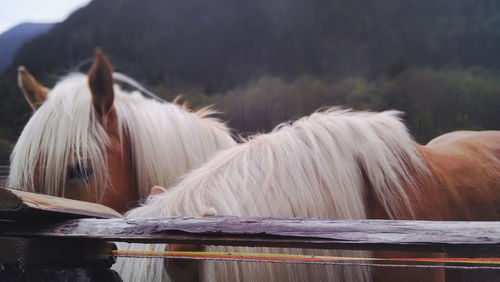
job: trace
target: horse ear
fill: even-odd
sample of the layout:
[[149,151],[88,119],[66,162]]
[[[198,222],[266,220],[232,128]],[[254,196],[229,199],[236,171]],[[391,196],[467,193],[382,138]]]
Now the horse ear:
[[156,195],[161,194],[167,191],[164,187],[156,185],[152,187],[150,191],[150,195]]
[[46,99],[49,89],[40,84],[36,80],[28,71],[24,66],[18,66],[18,84],[22,91],[27,101],[31,107],[34,111],[38,109]]
[[104,54],[100,49],[97,49],[94,62],[88,74],[88,83],[91,91],[92,97],[92,102],[96,110],[100,117],[104,117],[110,110],[113,104],[114,99],[113,80],[112,74],[113,70],[108,58]]

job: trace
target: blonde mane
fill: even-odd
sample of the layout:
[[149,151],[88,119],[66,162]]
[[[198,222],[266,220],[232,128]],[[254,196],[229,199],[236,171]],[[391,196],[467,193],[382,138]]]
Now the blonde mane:
[[[105,153],[109,142],[107,134],[98,119],[94,108],[91,103],[91,97],[86,74],[71,74],[59,82],[50,92],[46,101],[33,115],[25,127],[13,151],[11,158],[11,169],[8,179],[8,186],[14,188],[52,195],[63,196],[68,164],[75,162],[90,162],[94,174],[88,184],[93,187],[102,195],[107,184],[107,162]],[[199,111],[190,111],[179,105],[172,103],[164,103],[143,97],[138,91],[127,92],[115,85],[115,99],[114,103],[121,131],[121,139],[129,137],[140,200],[145,199],[153,185],[171,186],[181,175],[205,162],[216,151],[234,146],[235,142],[232,138],[227,127],[217,119],[210,117],[215,111],[206,108]],[[39,183],[36,188],[33,183]]]
[[[335,108],[322,112],[317,112],[293,123],[280,125],[271,133],[256,136],[247,142],[219,153],[207,163],[185,175],[177,185],[162,194],[149,197],[145,205],[130,211],[127,215],[131,217],[184,216],[199,216],[212,207],[221,215],[300,217],[312,217],[342,219],[367,219],[366,200],[368,186],[390,216],[397,216],[401,209],[411,209],[405,189],[414,187],[417,180],[411,175],[427,174],[428,170],[405,126],[400,120],[396,111],[388,111],[380,113],[356,112]],[[369,270],[361,268],[325,266],[214,262],[203,262],[202,277],[209,281],[234,281],[238,280],[253,281],[364,281],[369,280]],[[126,281],[151,281],[168,280],[167,275],[161,271],[163,264],[161,259],[120,259],[114,267]],[[312,253],[320,255],[371,255],[367,252],[291,250],[278,250],[278,252]],[[165,245],[120,244],[119,249],[140,249],[163,250]],[[213,248],[219,250],[241,251],[242,248]],[[269,249],[255,248],[249,251],[270,252]]]

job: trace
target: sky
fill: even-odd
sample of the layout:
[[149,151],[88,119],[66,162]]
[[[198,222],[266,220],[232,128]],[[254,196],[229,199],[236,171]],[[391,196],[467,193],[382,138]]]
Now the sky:
[[31,22],[50,23],[63,21],[73,11],[89,3],[91,0],[0,0],[0,34],[18,24],[25,22]]

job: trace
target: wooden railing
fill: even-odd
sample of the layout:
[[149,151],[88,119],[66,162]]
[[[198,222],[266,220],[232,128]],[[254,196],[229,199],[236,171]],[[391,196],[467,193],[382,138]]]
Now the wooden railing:
[[41,220],[28,225],[24,222],[14,221],[0,222],[0,236],[17,237],[64,239],[85,238],[90,239],[144,243],[167,243],[213,245],[262,247],[264,246],[298,248],[391,250],[406,251],[452,251],[477,248],[500,252],[500,222],[465,222],[421,221],[403,220],[399,221],[387,220],[334,220],[307,218],[273,218],[217,216],[207,217],[174,217],[139,219],[120,218],[110,219],[75,219],[58,222],[48,225]]
[[[337,220],[306,218],[268,218],[221,216],[195,217],[177,217],[138,219],[125,219],[109,208],[94,204],[5,189],[0,189],[0,264],[19,264],[20,261],[32,269],[44,265],[62,264],[82,268],[95,270],[95,261],[101,262],[104,277],[112,277],[112,271],[105,271],[113,261],[111,254],[112,241],[213,245],[290,247],[297,248],[390,250],[399,251],[453,252],[475,256],[478,252],[497,257],[500,253],[500,222],[418,221],[373,220]],[[3,274],[0,268],[0,279],[15,277]],[[93,268],[85,267],[91,264]],[[72,274],[67,271],[65,275]]]

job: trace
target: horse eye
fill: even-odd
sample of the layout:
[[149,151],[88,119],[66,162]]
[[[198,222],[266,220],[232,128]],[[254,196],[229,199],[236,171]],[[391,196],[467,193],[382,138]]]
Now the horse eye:
[[77,163],[73,165],[73,166],[68,169],[67,176],[69,180],[75,179],[86,180],[92,176],[93,172],[93,170],[91,166],[87,164],[78,162],[80,163]]

